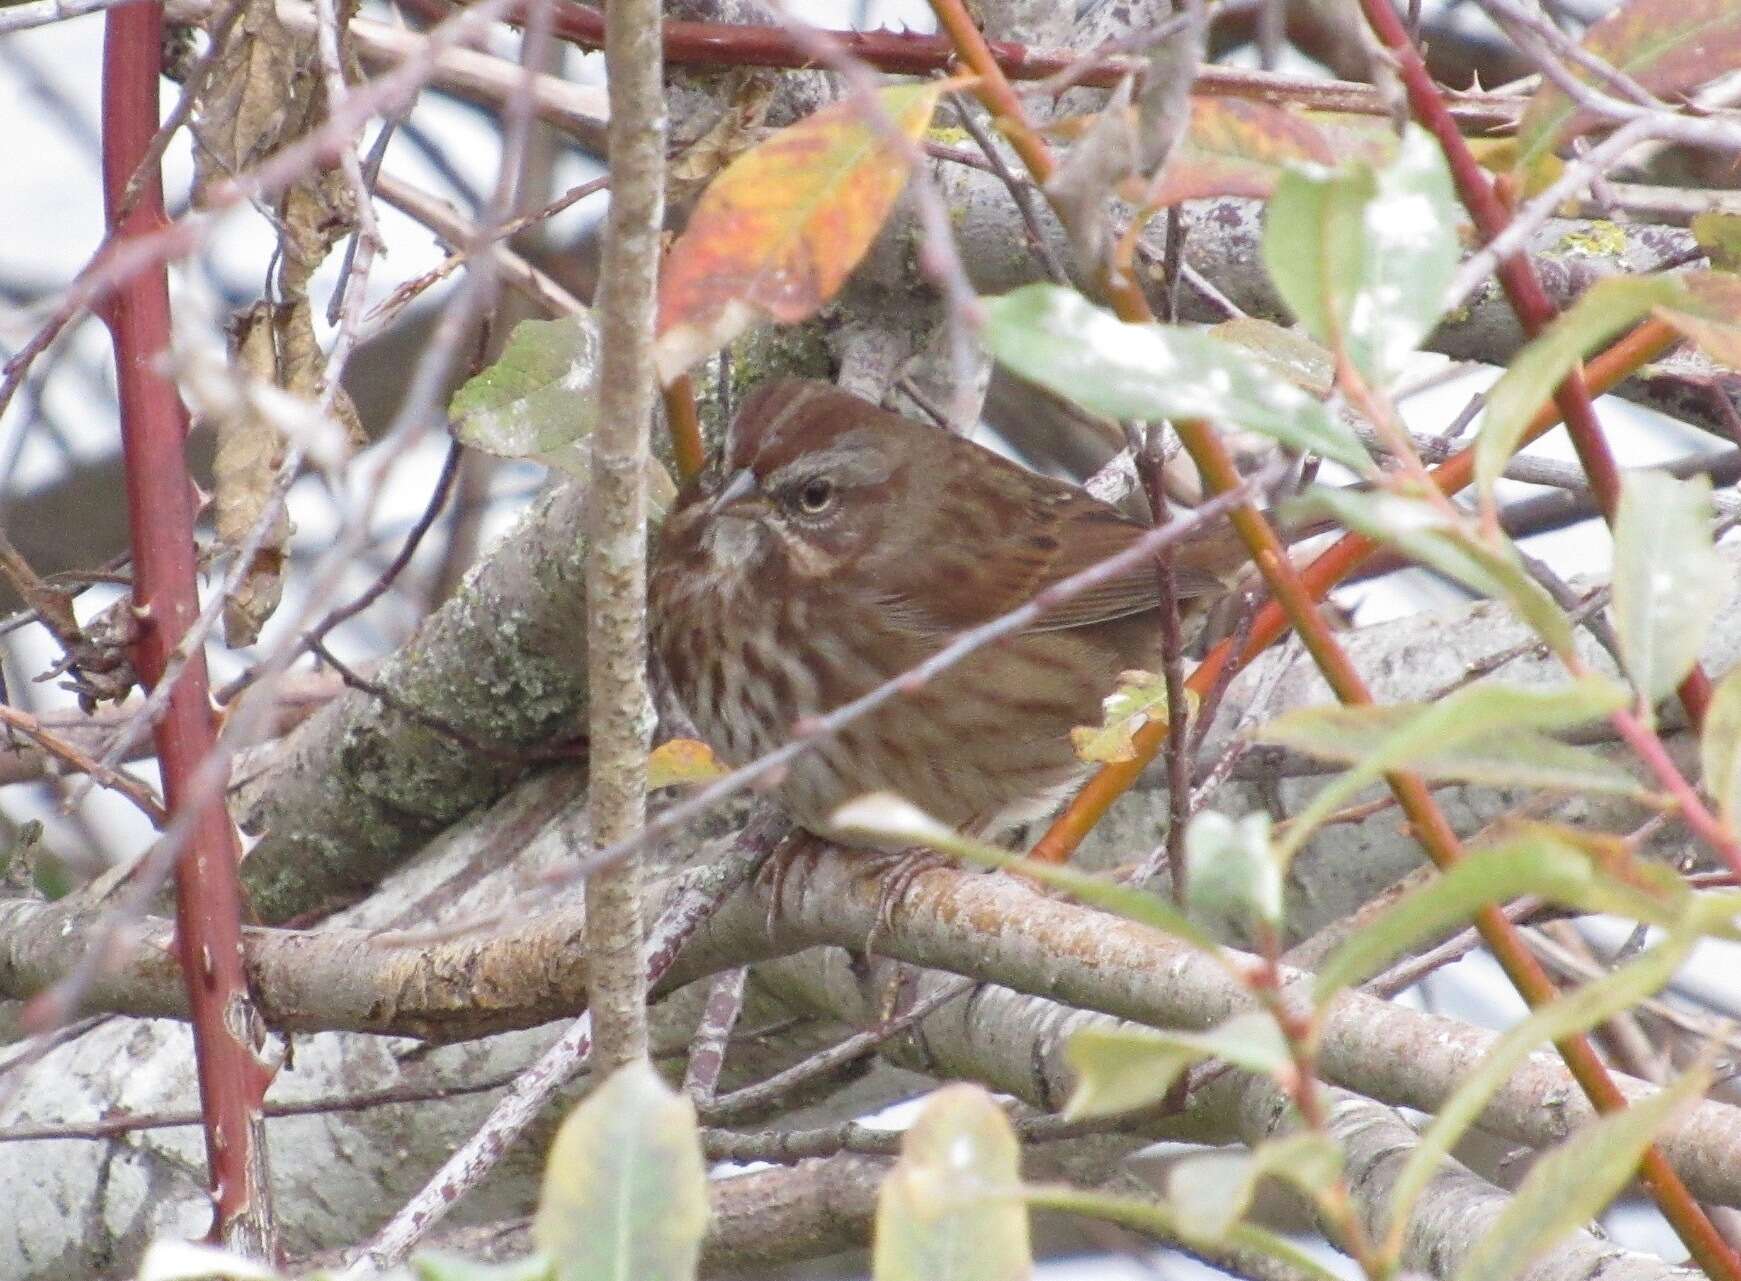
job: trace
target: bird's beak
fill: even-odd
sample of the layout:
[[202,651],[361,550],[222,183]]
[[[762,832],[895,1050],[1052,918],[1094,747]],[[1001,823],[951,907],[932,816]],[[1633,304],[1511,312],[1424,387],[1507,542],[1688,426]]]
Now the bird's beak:
[[738,500],[756,492],[758,483],[754,472],[748,468],[742,468],[731,475],[720,489],[713,497],[708,509],[710,515],[718,513]]

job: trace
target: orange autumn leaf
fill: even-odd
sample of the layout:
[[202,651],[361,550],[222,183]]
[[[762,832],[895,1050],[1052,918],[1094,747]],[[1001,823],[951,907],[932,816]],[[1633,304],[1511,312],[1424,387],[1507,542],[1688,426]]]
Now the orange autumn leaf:
[[837,293],[885,222],[909,175],[906,161],[888,123],[914,141],[926,131],[941,93],[955,85],[935,81],[882,88],[875,97],[883,120],[855,98],[838,102],[775,134],[731,162],[710,185],[665,260],[660,281],[658,335],[654,359],[666,383],[759,321],[792,324],[810,317]]
[[1238,99],[1194,97],[1187,131],[1141,200],[1146,207],[1157,209],[1188,199],[1218,196],[1268,197],[1285,166],[1306,162],[1332,166],[1337,158],[1319,130],[1306,120],[1280,107]]

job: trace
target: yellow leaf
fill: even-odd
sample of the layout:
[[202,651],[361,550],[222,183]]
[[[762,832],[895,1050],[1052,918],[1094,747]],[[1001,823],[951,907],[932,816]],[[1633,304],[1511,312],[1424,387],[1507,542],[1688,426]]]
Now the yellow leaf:
[[[1135,759],[1133,736],[1151,720],[1166,717],[1167,707],[1164,677],[1144,671],[1133,670],[1121,673],[1119,687],[1103,701],[1104,722],[1098,727],[1076,727],[1069,732],[1073,746],[1080,760],[1092,763],[1117,763]],[[1187,690],[1187,710],[1194,710],[1196,695]]]
[[692,739],[674,739],[661,744],[650,753],[647,764],[647,788],[651,790],[676,784],[706,782],[727,772],[706,744]]

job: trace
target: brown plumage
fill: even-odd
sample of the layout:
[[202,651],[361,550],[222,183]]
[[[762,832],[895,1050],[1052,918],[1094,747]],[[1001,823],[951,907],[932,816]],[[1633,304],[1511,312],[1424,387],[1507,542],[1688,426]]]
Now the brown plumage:
[[[1146,528],[1072,485],[1031,473],[971,442],[895,415],[824,383],[785,380],[763,385],[746,401],[728,433],[722,465],[687,488],[664,525],[651,576],[652,636],[673,685],[704,739],[726,760],[739,765],[784,743],[795,721],[834,709],[934,654],[957,633],[1005,614],[1046,587],[1125,548]],[[1096,723],[1120,672],[1157,663],[1157,575],[1148,565],[1062,604],[1029,630],[976,652],[927,684],[876,710],[792,763],[778,793],[797,824],[822,833],[836,807],[868,791],[893,790],[957,829],[986,835],[1046,812],[1084,771],[1067,738],[1071,726]],[[1182,598],[1218,593],[1236,558],[1189,542],[1180,549],[1176,573]]]

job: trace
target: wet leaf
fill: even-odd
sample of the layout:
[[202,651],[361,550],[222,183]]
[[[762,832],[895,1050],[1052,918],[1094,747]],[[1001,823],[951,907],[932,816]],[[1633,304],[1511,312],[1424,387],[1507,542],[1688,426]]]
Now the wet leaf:
[[643,1059],[620,1068],[568,1115],[551,1147],[533,1233],[539,1249],[553,1261],[555,1281],[693,1281],[709,1211],[704,1160],[693,1105],[666,1085]]
[[[1741,6],[1734,0],[1625,0],[1588,29],[1579,45],[1659,96],[1673,97],[1734,69],[1741,57]],[[1518,171],[1528,171],[1542,157],[1598,123],[1599,117],[1577,105],[1553,82],[1545,78],[1526,108],[1518,126]],[[1570,60],[1563,65],[1572,76],[1613,97],[1613,90]]]
[[499,457],[535,459],[583,475],[586,458],[585,440],[596,425],[596,397],[592,394],[598,356],[597,326],[589,312],[552,320],[525,320],[516,325],[497,362],[467,381],[454,395],[448,408],[455,436],[465,445]]
[[904,1136],[901,1155],[879,1190],[874,1236],[873,1269],[874,1281],[1027,1281],[1032,1275],[1028,1209],[1019,1180],[1019,1145],[1007,1115],[981,1086],[952,1084],[932,1094]]
[[987,320],[981,338],[989,351],[1014,372],[1109,417],[1156,421],[1169,418],[1201,419],[1251,430],[1299,450],[1313,452],[1366,473],[1373,464],[1357,437],[1319,402],[1271,372],[1251,356],[1202,332],[1181,327],[1125,323],[1070,289],[1035,283],[986,302]]
[[1727,565],[1715,550],[1710,480],[1705,475],[1683,480],[1659,471],[1643,470],[1625,473],[1614,531],[1613,613],[1626,670],[1643,699],[1646,712],[1674,689],[1693,667],[1718,612],[1727,601],[1733,585]]
[[666,383],[758,321],[792,324],[808,318],[836,294],[884,224],[909,176],[905,156],[884,130],[885,120],[911,140],[923,135],[947,81],[885,87],[875,96],[883,121],[854,98],[838,102],[777,133],[733,161],[707,189],[662,265],[655,360]]
[[1289,172],[1279,182],[1267,210],[1263,261],[1284,301],[1309,335],[1333,349],[1340,347],[1369,380],[1383,386],[1439,321],[1460,253],[1457,231],[1460,209],[1444,157],[1435,140],[1421,128],[1409,126],[1394,160],[1380,168],[1359,162],[1341,173]]

